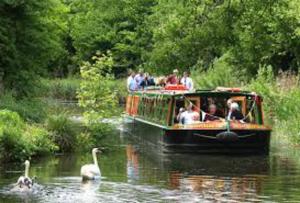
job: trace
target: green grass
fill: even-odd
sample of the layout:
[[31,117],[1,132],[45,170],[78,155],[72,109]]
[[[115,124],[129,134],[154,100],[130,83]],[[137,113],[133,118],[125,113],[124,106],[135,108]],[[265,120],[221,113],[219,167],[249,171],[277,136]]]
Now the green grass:
[[5,94],[0,95],[0,109],[5,109],[16,112],[26,121],[29,122],[43,122],[47,116],[46,110],[47,108],[47,104],[41,100],[39,99],[33,98],[29,98],[17,99],[9,92],[3,93]]
[[68,101],[77,101],[77,89],[79,88],[80,84],[80,79],[76,78],[73,78],[69,77],[71,78],[53,79],[42,79],[41,82],[41,87],[39,91],[39,94],[44,97]]
[[69,115],[63,112],[62,113],[55,115],[53,115],[49,116],[46,122],[46,128],[49,132],[51,138],[55,144],[59,147],[59,151],[64,152],[70,152],[75,150],[75,148],[77,141],[77,137],[80,131],[79,125],[75,123],[69,119]]

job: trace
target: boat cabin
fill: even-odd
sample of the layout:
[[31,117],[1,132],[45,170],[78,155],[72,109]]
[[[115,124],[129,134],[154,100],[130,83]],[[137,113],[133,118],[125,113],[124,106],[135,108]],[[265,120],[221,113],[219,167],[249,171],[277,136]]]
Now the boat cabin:
[[189,92],[185,90],[150,90],[131,93],[127,98],[126,109],[126,114],[136,117],[158,124],[168,126],[173,126],[179,124],[177,117],[181,108],[186,108],[191,102],[193,106],[193,111],[198,112],[200,116],[198,122],[200,123],[205,122],[205,115],[209,113],[209,105],[214,104],[217,110],[214,116],[217,118],[215,122],[225,120],[229,110],[227,103],[229,99],[230,101],[238,103],[241,112],[243,116],[242,122],[263,125],[264,123],[262,105],[262,98],[255,93],[251,92],[242,91],[236,88],[218,88],[214,90],[198,90],[194,92]]

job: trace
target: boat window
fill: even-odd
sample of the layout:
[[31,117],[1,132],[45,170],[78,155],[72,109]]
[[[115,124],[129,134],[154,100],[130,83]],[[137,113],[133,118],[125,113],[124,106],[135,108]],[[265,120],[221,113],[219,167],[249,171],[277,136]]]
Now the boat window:
[[178,119],[177,121],[177,116],[179,113],[180,108],[185,107],[185,101],[183,97],[181,97],[175,100],[175,104],[174,115],[176,116],[173,116],[174,120],[174,123],[179,123]]
[[228,113],[227,102],[228,99],[227,98],[217,97],[201,97],[201,107],[202,115],[200,119],[202,120],[200,121],[205,121],[205,114],[208,114],[209,112],[209,107],[212,103],[213,104],[216,106],[216,111],[214,116],[217,118],[224,119]]
[[178,121],[177,116],[178,115],[181,108],[185,108],[184,109],[188,106],[190,102],[193,104],[193,110],[198,112],[199,114],[200,112],[200,97],[198,96],[194,96],[192,97],[180,97],[175,100],[175,104],[173,120],[174,123],[179,123],[179,119]]
[[[204,114],[209,114],[209,107],[212,103],[213,104],[215,105],[217,110],[216,111],[214,115],[216,117],[221,119],[225,119],[229,112],[229,109],[227,105],[227,101],[230,99],[234,102],[238,103],[241,112],[244,118],[244,121],[250,123],[262,124],[261,111],[261,110],[257,105],[253,96],[249,96],[227,97],[223,97],[217,96],[215,97],[201,97],[201,111],[206,113]],[[205,121],[205,116],[202,116],[200,120]]]

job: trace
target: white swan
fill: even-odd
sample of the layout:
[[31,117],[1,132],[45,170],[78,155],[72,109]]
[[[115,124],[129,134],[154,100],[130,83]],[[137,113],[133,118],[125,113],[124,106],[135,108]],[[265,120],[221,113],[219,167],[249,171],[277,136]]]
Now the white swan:
[[101,178],[101,173],[100,169],[98,165],[98,161],[97,158],[96,153],[100,152],[98,148],[93,148],[92,153],[94,164],[87,164],[82,166],[81,169],[81,175],[83,180],[93,180],[99,178]]
[[34,183],[34,179],[36,178],[31,179],[29,176],[29,173],[30,163],[27,159],[25,162],[25,172],[24,176],[20,176],[17,182],[17,184],[20,188],[24,188],[24,187],[29,189],[32,188],[32,187]]

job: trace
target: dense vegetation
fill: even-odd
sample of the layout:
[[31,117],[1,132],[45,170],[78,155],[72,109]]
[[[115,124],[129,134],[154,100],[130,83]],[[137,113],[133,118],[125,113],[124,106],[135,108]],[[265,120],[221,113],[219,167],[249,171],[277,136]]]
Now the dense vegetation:
[[[79,141],[90,147],[106,132],[107,128],[91,125],[91,120],[100,120],[113,113],[116,108],[116,98],[124,95],[125,90],[120,81],[114,79],[124,77],[129,69],[143,68],[155,75],[166,74],[176,67],[181,71],[190,70],[198,87],[237,86],[255,90],[263,94],[266,102],[266,112],[270,119],[281,131],[288,132],[294,141],[300,142],[298,119],[300,110],[297,106],[300,97],[299,88],[298,72],[300,61],[300,5],[298,0],[265,1],[257,0],[244,1],[240,0],[103,0],[96,1],[76,0],[45,0],[41,1],[3,0],[0,4],[0,98],[1,116],[8,116],[6,122],[16,120],[15,128],[5,124],[1,128],[0,151],[4,153],[8,146],[14,146],[17,158],[10,155],[1,156],[9,160],[20,159],[31,155],[53,151],[72,151]],[[79,133],[73,131],[73,124],[66,113],[54,104],[49,105],[49,100],[79,101],[81,107],[85,112],[86,123]],[[37,137],[27,146],[26,141],[31,139],[30,134]],[[44,152],[40,150],[42,146],[46,146]]]

